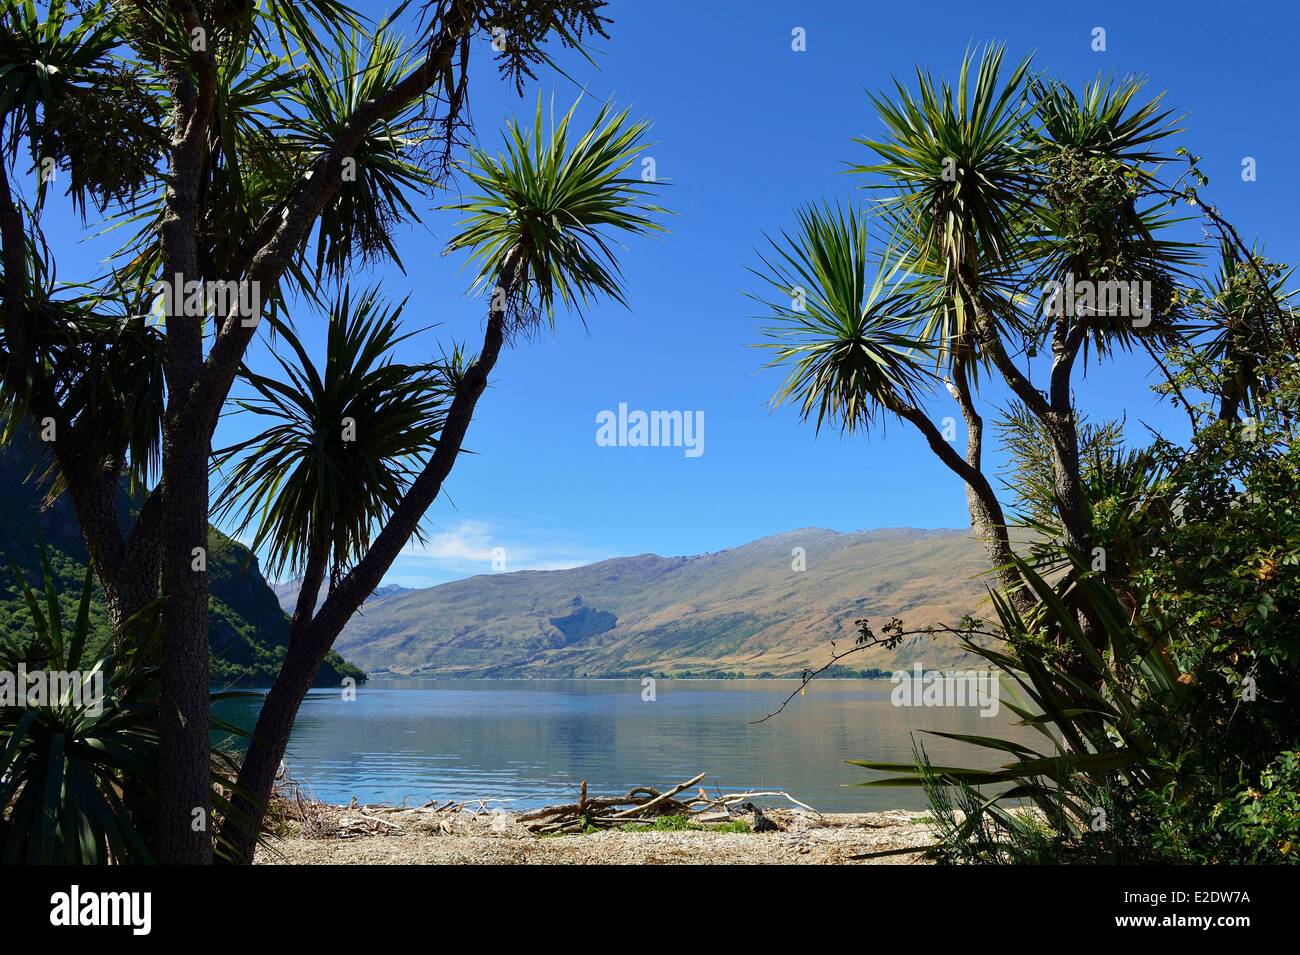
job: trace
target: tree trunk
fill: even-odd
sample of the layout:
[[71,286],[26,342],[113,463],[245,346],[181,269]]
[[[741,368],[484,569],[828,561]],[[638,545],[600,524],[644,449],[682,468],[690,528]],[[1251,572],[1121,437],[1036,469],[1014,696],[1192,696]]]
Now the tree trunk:
[[[14,201],[5,167],[0,162],[0,258],[4,273],[3,297],[0,301],[0,327],[5,333],[8,359],[1,370],[6,385],[35,421],[49,416],[57,425],[53,450],[90,555],[90,562],[105,593],[107,606],[116,632],[128,617],[156,598],[158,571],[156,544],[151,555],[146,547],[127,546],[116,510],[118,474],[79,454],[53,387],[37,366],[31,326],[32,318],[26,307],[28,270],[26,232],[22,213]],[[141,535],[141,544],[147,544],[148,535]]]
[[[164,815],[159,824],[160,860],[167,862],[209,862],[213,852],[207,829],[210,813],[207,683],[206,573],[189,570],[192,548],[206,545],[208,510],[208,462],[212,432],[256,325],[232,307],[222,322],[205,362],[201,322],[167,320],[169,413],[164,442],[163,586],[166,593],[160,798]],[[476,6],[455,3],[450,6],[422,64],[377,97],[364,100],[352,112],[337,139],[293,192],[269,239],[249,244],[257,250],[240,271],[268,301],[314,222],[339,187],[341,166],[374,124],[392,116],[430,90],[441,79],[476,22]],[[173,76],[176,117],[166,211],[159,230],[164,252],[164,279],[198,279],[196,243],[198,187],[215,84],[216,62],[210,52],[193,58],[200,86],[192,91],[188,75]],[[204,817],[202,833],[179,828],[184,815]],[[370,593],[357,595],[356,606]]]
[[1083,495],[1077,430],[1072,409],[1062,412],[1053,412],[1046,423],[1052,439],[1053,453],[1053,484],[1058,513],[1061,519],[1065,545],[1087,559],[1091,557],[1092,537],[1089,517]]
[[980,448],[977,441],[973,450],[975,465],[970,463],[972,448],[968,443],[967,458],[958,455],[924,411],[908,404],[890,409],[914,425],[926,439],[935,455],[966,483],[968,505],[973,529],[984,546],[989,565],[1002,588],[1015,603],[1023,608],[1028,601],[1021,576],[1013,563],[1014,551],[1010,543],[1004,513],[993,489],[979,467]]
[[[1053,360],[1047,397],[1041,406],[1030,406],[1047,431],[1052,447],[1054,501],[1062,530],[1062,544],[1076,558],[1085,562],[1094,561],[1092,521],[1083,486],[1077,419],[1072,396],[1072,372],[1078,353],[1085,343],[1089,329],[1089,315],[1070,314],[1062,309],[1055,326],[1052,343]],[[1104,627],[1088,602],[1076,597],[1074,601],[1080,630],[1088,643],[1100,652],[1104,652],[1108,638]],[[1079,657],[1073,669],[1075,677],[1096,687],[1101,685],[1103,674],[1093,672],[1085,660]],[[1089,269],[1082,263],[1076,267],[1075,276],[1089,277]]]
[[232,862],[247,864],[252,862],[278,769],[284,756],[298,710],[313,682],[332,641],[323,643],[309,633],[301,633],[291,640],[289,650],[278,674],[262,705],[250,743],[239,772],[231,815],[223,823],[221,838]]
[[[987,558],[1003,588],[1018,606],[1026,606],[1027,600],[1020,574],[1012,565],[1014,554],[1009,538],[1005,515],[993,489],[986,481],[982,483],[966,480],[966,496],[972,528],[984,546]],[[984,422],[976,409],[971,391],[966,362],[960,362],[953,369],[954,392],[967,428],[967,442],[965,460],[971,471],[982,475],[982,442]]]
[[[1013,392],[1046,429],[1053,450],[1053,487],[1056,509],[1062,523],[1064,544],[1086,559],[1091,557],[1092,539],[1090,519],[1084,499],[1079,462],[1078,431],[1070,393],[1070,375],[1075,356],[1082,344],[1086,326],[1081,321],[1071,327],[1064,321],[1058,323],[1053,342],[1054,359],[1049,394],[1045,397],[1011,361],[999,336],[995,323],[976,294],[974,282],[958,269],[958,276],[973,306],[979,342]],[[1097,646],[1098,630],[1089,613],[1081,615],[1081,622],[1091,642]]]
[[208,539],[209,437],[203,432],[178,433],[169,427],[164,440],[163,477],[162,577],[165,597],[160,700],[160,763],[157,856],[160,862],[171,864],[206,864],[212,861],[209,700],[208,579],[206,567]]
[[119,518],[117,502],[121,476],[121,468],[101,468],[88,475],[78,462],[60,453],[59,463],[95,575],[104,593],[106,607],[113,625],[115,646],[125,635],[124,626],[130,618],[157,599],[160,573],[159,528],[161,494],[150,494],[133,526],[124,529]]
[[[312,683],[329,647],[319,649],[311,643],[310,625],[327,569],[331,550],[327,527],[322,532],[310,550],[290,629],[288,651],[278,674],[263,703],[241,767],[233,800],[232,822],[223,825],[223,840],[229,840],[230,861],[251,863],[264,814],[298,709]],[[265,794],[263,799],[253,794]]]

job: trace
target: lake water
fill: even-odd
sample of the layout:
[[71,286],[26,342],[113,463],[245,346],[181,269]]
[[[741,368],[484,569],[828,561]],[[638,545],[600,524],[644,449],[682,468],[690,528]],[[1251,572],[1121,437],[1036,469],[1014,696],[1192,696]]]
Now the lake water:
[[[376,680],[360,687],[355,701],[344,701],[337,690],[313,690],[300,711],[286,758],[290,774],[315,796],[328,802],[422,803],[430,799],[476,800],[490,797],[509,807],[533,807],[566,800],[584,778],[592,794],[622,793],[639,784],[662,789],[706,771],[705,785],[711,790],[779,789],[822,811],[854,811],[925,807],[922,792],[912,788],[855,788],[870,773],[842,762],[848,758],[911,762],[913,733],[923,730],[1002,736],[1013,718],[1005,706],[996,717],[982,717],[975,707],[895,707],[890,700],[891,684],[885,680],[816,680],[779,715],[757,726],[751,723],[776,709],[798,682],[780,680],[658,680],[654,702],[643,701],[640,681],[572,680]],[[926,749],[936,764],[992,766],[997,762],[958,742],[923,736]],[[219,714],[251,729],[258,700],[227,700]],[[1012,735],[1032,740],[1032,732],[1021,728]]]

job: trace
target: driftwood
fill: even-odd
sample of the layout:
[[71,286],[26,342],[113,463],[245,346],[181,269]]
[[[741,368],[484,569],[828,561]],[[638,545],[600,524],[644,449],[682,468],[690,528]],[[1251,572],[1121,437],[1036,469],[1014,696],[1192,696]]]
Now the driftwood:
[[588,797],[586,780],[581,783],[578,802],[547,807],[518,815],[518,821],[536,834],[554,834],[653,824],[663,816],[684,816],[701,825],[727,822],[736,818],[748,818],[759,822],[758,831],[772,825],[751,802],[754,798],[779,796],[819,817],[815,810],[784,792],[750,792],[710,795],[701,787],[697,794],[686,799],[676,798],[705,778],[705,772],[665,791],[643,786],[634,788],[624,796]]
[[782,791],[752,791],[710,795],[702,786],[692,795],[687,793],[706,777],[703,772],[666,790],[640,785],[621,796],[590,796],[586,779],[580,784],[577,802],[536,809],[519,814],[500,814],[491,804],[509,804],[509,799],[479,799],[476,806],[465,802],[431,800],[420,806],[365,805],[354,797],[348,806],[327,806],[287,779],[280,779],[275,793],[276,817],[296,823],[303,837],[314,839],[347,839],[364,836],[431,832],[453,833],[459,819],[473,819],[488,814],[496,821],[514,820],[538,835],[580,832],[587,830],[651,826],[664,817],[679,816],[704,827],[743,819],[755,833],[779,828],[753,800],[779,796],[820,820],[820,813]]

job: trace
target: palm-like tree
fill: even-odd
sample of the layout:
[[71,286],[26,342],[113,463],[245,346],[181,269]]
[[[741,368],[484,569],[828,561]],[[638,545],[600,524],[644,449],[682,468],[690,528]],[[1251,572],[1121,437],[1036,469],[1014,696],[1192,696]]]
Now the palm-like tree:
[[1195,261],[1195,245],[1166,238],[1162,232],[1179,221],[1162,211],[1166,201],[1151,194],[1156,184],[1154,168],[1172,158],[1158,147],[1162,140],[1180,131],[1170,111],[1160,111],[1162,93],[1142,103],[1136,99],[1145,85],[1141,77],[1116,78],[1103,78],[1085,85],[1081,96],[1063,84],[1039,79],[1029,84],[1035,123],[1027,129],[1027,150],[1039,172],[1041,201],[1035,202],[1024,248],[1037,283],[1095,280],[1151,281],[1155,291],[1150,323],[1135,326],[1130,316],[1102,314],[1062,315],[1055,325],[1053,346],[1066,366],[1080,348],[1090,347],[1101,357],[1116,348],[1128,350],[1136,343],[1167,343],[1179,339],[1180,329],[1170,313],[1168,276]]
[[50,0],[43,21],[34,2],[8,2],[0,12],[0,121],[6,161],[15,160],[22,139],[28,139],[32,169],[37,173],[37,212],[46,198],[51,161],[68,172],[70,198],[84,216],[89,200],[102,209],[111,201],[128,197],[153,177],[152,167],[163,138],[156,128],[157,114],[139,73],[123,68],[116,56],[120,18],[108,0],[76,5],[64,0]]
[[[855,140],[875,152],[878,162],[852,166],[850,171],[880,178],[867,185],[888,194],[879,208],[893,231],[892,242],[910,274],[916,337],[928,341],[966,424],[967,437],[962,474],[965,479],[981,470],[984,422],[975,405],[974,389],[982,360],[1010,362],[1000,351],[1002,336],[1018,331],[1019,319],[1003,305],[1011,298],[1032,191],[1032,167],[1025,162],[1022,129],[1026,120],[1022,89],[1031,63],[1024,58],[1003,78],[1003,47],[990,44],[976,57],[970,50],[963,58],[956,87],[919,69],[915,93],[895,82],[896,103],[873,95],[872,102],[887,131],[884,138]],[[1002,510],[994,494],[967,478],[967,502],[971,520],[992,561],[1006,575],[1013,575]]]
[[[838,284],[803,314],[767,303],[780,360],[795,362],[777,400],[802,394],[803,410],[851,429],[883,409],[916,425],[945,463],[965,480],[971,521],[1003,583],[1025,597],[1008,538],[1003,509],[982,471],[984,421],[976,405],[978,379],[990,367],[1001,376],[1026,410],[1040,421],[1052,454],[1052,494],[1067,548],[1081,554],[1091,550],[1088,509],[1083,493],[1071,375],[1077,354],[1090,342],[1100,356],[1115,347],[1168,342],[1178,335],[1165,295],[1149,328],[1096,316],[1063,314],[1048,322],[1037,311],[1045,281],[1069,279],[1148,280],[1167,293],[1173,284],[1167,276],[1189,260],[1189,247],[1158,237],[1168,220],[1153,210],[1164,200],[1151,167],[1160,161],[1159,141],[1175,131],[1158,98],[1140,103],[1141,80],[1098,80],[1080,95],[1031,73],[1028,58],[1006,72],[1000,45],[965,55],[955,86],[918,69],[914,90],[896,82],[892,99],[872,96],[885,135],[855,140],[875,153],[874,161],[851,166],[881,198],[874,209],[887,231],[879,274],[898,277],[888,295],[864,295],[869,283],[838,277],[824,248],[832,244],[845,263],[865,259],[866,226],[839,228],[824,215],[800,214],[801,234],[775,261],[764,259],[765,279],[779,288],[802,282]],[[894,336],[907,341],[911,375],[921,375],[917,362],[928,356],[927,376],[944,379],[966,422],[966,448],[962,457],[934,438],[935,428],[911,395],[900,392],[897,375],[868,375],[846,362],[873,354],[859,344],[865,332],[878,350]],[[1012,358],[1034,353],[1049,338],[1054,362],[1047,390],[1041,392]]]
[[984,294],[983,276],[1016,259],[1032,179],[1024,159],[1020,130],[1025,120],[1020,98],[1030,60],[1022,60],[1004,82],[1001,77],[1004,49],[989,45],[976,61],[969,51],[963,59],[956,88],[918,69],[915,94],[896,81],[897,103],[872,95],[872,101],[886,129],[885,139],[855,139],[875,153],[880,161],[850,166],[854,173],[883,177],[869,186],[889,192],[881,207],[891,221],[913,271],[937,279],[940,295],[932,295],[924,329],[941,355],[962,376],[978,345],[972,298]]
[[600,108],[589,129],[570,143],[571,127],[577,103],[545,135],[540,97],[531,131],[512,121],[504,138],[504,152],[494,155],[473,146],[464,173],[480,192],[448,207],[467,214],[446,252],[467,250],[478,269],[472,289],[493,286],[492,305],[506,304],[517,324],[528,325],[542,317],[553,322],[557,302],[580,315],[586,305],[601,295],[623,304],[621,273],[607,231],[644,234],[662,229],[651,217],[666,210],[648,201],[656,184],[626,174],[645,144],[647,121],[630,122],[627,109],[616,113],[609,101]]
[[[411,109],[372,130],[349,158],[351,162],[335,199],[323,212],[318,224],[316,269],[340,275],[354,256],[366,259],[385,257],[401,265],[391,234],[395,224],[420,220],[405,196],[413,190],[427,190],[435,184],[435,177],[426,172],[413,155],[425,140]],[[325,66],[310,61],[302,68],[303,82],[292,88],[284,120],[289,163],[296,166],[310,164],[335,140],[357,107],[395,84],[412,70],[413,56],[385,23],[370,35],[354,30]]]
[[238,402],[247,411],[272,420],[266,429],[215,454],[218,465],[231,464],[230,473],[213,505],[216,518],[235,516],[239,534],[252,532],[252,550],[267,548],[267,571],[280,577],[288,568],[304,573],[303,597],[311,602],[294,617],[307,622],[325,574],[335,583],[343,571],[365,555],[376,530],[398,504],[434,449],[453,386],[446,367],[432,364],[408,364],[392,360],[395,347],[416,333],[400,330],[405,301],[389,308],[375,288],[354,299],[346,287],[329,307],[324,367],[318,368],[293,330],[285,325],[277,330],[297,361],[274,356],[284,377],[262,375],[245,368],[243,378],[256,390],[257,399]]
[[[7,406],[27,405],[59,424],[54,456],[65,473],[79,466],[58,383],[39,373],[26,278],[41,205],[28,206],[9,180],[18,154],[54,158],[82,211],[88,198],[128,237],[106,273],[85,283],[107,299],[131,297],[159,280],[241,282],[259,292],[260,318],[283,319],[295,285],[316,305],[320,278],[366,257],[395,257],[391,229],[417,216],[403,191],[442,177],[459,131],[467,127],[472,38],[499,28],[510,42],[496,59],[500,74],[518,87],[549,59],[552,42],[583,52],[589,39],[608,36],[603,0],[441,0],[424,5],[405,70],[391,62],[396,44],[353,34],[362,20],[341,0],[261,0],[254,4],[124,4],[55,0],[43,21],[34,2],[8,3],[0,14],[0,129],[7,135],[0,164],[0,261],[3,265],[3,374]],[[159,857],[170,862],[206,862],[212,857],[211,834],[191,825],[190,810],[210,813],[206,574],[193,571],[192,548],[207,535],[212,434],[259,323],[229,308],[213,327],[189,311],[165,316],[165,387],[161,475],[129,530],[121,526],[111,501],[125,462],[113,459],[98,475],[69,475],[68,485],[95,563],[106,589],[119,589],[129,597],[112,605],[115,620],[165,591],[161,745],[163,799],[156,834]],[[357,582],[335,606],[355,608],[364,587]],[[420,488],[437,487],[446,470],[440,464]],[[420,155],[425,136],[437,143],[437,153]]]
[[882,257],[873,261],[868,248],[868,218],[851,207],[823,205],[804,208],[797,213],[798,228],[793,236],[784,231],[779,240],[769,239],[770,251],[760,255],[762,270],[751,270],[770,287],[769,296],[752,295],[763,307],[768,320],[763,347],[775,353],[768,367],[789,367],[788,375],[773,399],[773,405],[794,403],[804,421],[814,417],[817,431],[828,422],[849,433],[874,424],[882,411],[896,412],[916,404],[920,394],[932,380],[924,343],[908,336],[914,325],[910,298],[891,283],[898,269]]
[[[251,860],[257,831],[298,708],[320,664],[341,629],[371,593],[420,524],[455,463],[479,399],[509,334],[553,318],[559,305],[579,313],[602,296],[624,302],[621,274],[612,243],[614,233],[645,234],[662,228],[650,218],[664,211],[649,201],[654,184],[626,174],[643,146],[648,125],[605,103],[585,132],[574,134],[576,105],[546,132],[539,103],[533,129],[510,123],[501,155],[474,148],[464,171],[478,191],[450,207],[466,214],[447,251],[466,250],[477,269],[472,289],[488,291],[488,314],[481,351],[469,361],[455,353],[423,382],[411,369],[381,358],[398,339],[395,315],[370,307],[365,318],[337,308],[325,373],[317,374],[299,348],[287,382],[252,379],[263,395],[261,409],[281,419],[266,435],[230,452],[238,461],[229,501],[262,508],[245,520],[274,544],[273,557],[295,573],[306,571],[285,663],[264,703],[238,780],[237,816],[222,833],[237,859]],[[358,416],[353,444],[332,439],[344,422],[330,419],[367,402],[377,403],[368,419]],[[318,610],[313,585],[323,576],[320,536],[334,553],[333,586]]]
[[1225,241],[1220,244],[1220,263],[1215,274],[1201,283],[1190,295],[1200,320],[1213,333],[1201,349],[1197,365],[1219,368],[1221,381],[1205,383],[1207,390],[1219,393],[1218,420],[1236,421],[1240,413],[1254,414],[1260,398],[1275,385],[1272,369],[1261,367],[1260,357],[1269,354],[1269,339],[1287,341],[1294,335],[1295,311],[1292,301],[1300,294],[1300,290],[1289,288],[1296,268],[1267,263],[1253,248],[1250,255],[1259,263],[1259,273],[1246,264],[1235,247]]
[[873,258],[868,249],[868,218],[855,210],[828,206],[809,207],[797,213],[798,229],[769,240],[770,250],[760,256],[763,268],[752,270],[769,288],[768,296],[752,295],[764,308],[766,341],[760,346],[775,353],[770,365],[789,369],[772,404],[792,403],[805,420],[814,418],[818,430],[827,422],[849,433],[870,428],[885,412],[904,419],[919,430],[935,454],[971,488],[971,513],[996,573],[1008,588],[1018,587],[1004,517],[994,489],[978,467],[956,452],[921,404],[938,382],[934,343],[925,333],[926,315],[905,278],[898,276],[901,260],[888,249]]

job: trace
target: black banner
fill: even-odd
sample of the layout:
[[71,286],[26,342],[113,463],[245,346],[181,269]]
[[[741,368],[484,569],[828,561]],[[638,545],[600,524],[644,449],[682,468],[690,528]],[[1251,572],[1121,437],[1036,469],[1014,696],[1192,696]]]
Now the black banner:
[[[993,931],[1035,929],[1072,939],[1199,932],[1211,937],[1259,928],[1280,931],[1294,922],[1292,869],[1280,868],[1134,868],[781,867],[719,869],[715,867],[628,868],[597,874],[588,867],[267,867],[236,869],[86,869],[51,867],[7,870],[3,896],[10,931],[55,939],[108,940],[127,946],[247,937],[340,944],[435,930],[430,940],[470,931],[484,940],[527,932],[534,938],[573,936],[568,922],[585,932],[596,927],[673,934],[689,929],[691,942],[769,941],[772,927],[825,919],[851,931],[863,924],[935,933],[936,943]],[[283,922],[283,932],[265,936],[266,923]]]

